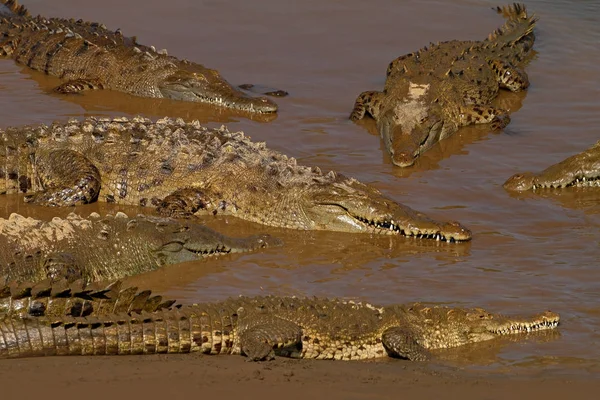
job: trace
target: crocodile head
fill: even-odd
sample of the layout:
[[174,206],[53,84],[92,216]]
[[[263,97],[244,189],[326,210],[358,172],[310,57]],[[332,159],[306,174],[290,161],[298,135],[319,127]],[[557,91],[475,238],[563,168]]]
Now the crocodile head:
[[158,87],[163,97],[178,100],[204,103],[250,113],[274,113],[278,110],[277,104],[265,97],[252,97],[233,87],[215,70],[207,69],[192,71],[184,68],[180,68],[173,74],[167,77],[161,81]]
[[409,308],[404,308],[399,311],[397,306],[390,306],[395,313],[401,313],[400,322],[408,326],[415,337],[416,341],[426,349],[437,349],[450,348],[490,340],[507,335],[520,334],[557,328],[560,318],[559,314],[550,311],[528,316],[506,316],[499,314],[494,314],[480,308],[469,309],[434,306],[429,307],[421,304],[416,304]]
[[234,238],[221,235],[210,229],[198,224],[172,224],[159,225],[156,226],[160,234],[154,237],[155,243],[153,243],[154,253],[161,264],[174,264],[201,259],[208,256],[252,251],[264,248],[280,246],[282,243],[280,239],[267,234],[262,234],[241,238]]
[[600,141],[590,148],[582,152],[567,158],[559,163],[553,165],[538,173],[527,172],[515,174],[506,181],[503,186],[506,190],[513,191],[521,191],[534,190],[542,188],[588,187],[596,187],[600,186]]
[[378,190],[373,187],[363,184],[354,179],[349,179],[337,174],[335,181],[327,185],[315,185],[301,196],[298,203],[301,207],[301,212],[295,213],[307,220],[306,224],[307,228],[349,232],[363,232],[388,235],[399,235],[414,238],[426,238],[441,241],[452,242],[467,241],[471,239],[471,232],[457,222],[441,222],[435,221],[423,214],[383,196]]
[[414,164],[419,155],[428,149],[439,140],[444,124],[441,106],[435,102],[428,103],[427,96],[429,85],[419,85],[410,83],[408,93],[398,105],[385,111],[378,120],[378,129],[394,165],[401,167],[408,167]]

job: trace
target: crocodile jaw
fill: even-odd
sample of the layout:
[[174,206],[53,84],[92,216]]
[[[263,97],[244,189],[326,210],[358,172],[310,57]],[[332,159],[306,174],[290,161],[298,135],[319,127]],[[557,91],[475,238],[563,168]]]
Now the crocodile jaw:
[[252,97],[247,95],[243,92],[234,88],[226,81],[215,70],[209,70],[207,74],[180,71],[176,74],[168,78],[159,85],[159,90],[163,97],[178,100],[204,103],[250,113],[259,113],[264,114],[276,112],[278,108],[277,104],[265,97]]
[[497,336],[500,335],[506,335],[553,329],[559,325],[560,319],[559,314],[549,311],[547,311],[532,317],[524,318],[501,317],[499,318],[490,320],[486,327],[488,332]]
[[302,213],[307,219],[312,229],[322,229],[347,232],[361,232],[388,235],[397,235],[414,238],[432,239],[437,241],[456,242],[467,241],[471,239],[471,232],[457,222],[438,222],[433,220],[421,213],[385,197],[376,189],[362,184],[355,180],[350,179],[344,182],[339,182],[313,194],[310,201],[305,199],[302,209]]
[[600,174],[585,174],[581,173],[571,174],[566,174],[558,179],[549,179],[542,176],[527,172],[528,173],[521,173],[511,176],[503,185],[504,188],[509,191],[520,191],[518,192],[540,189],[553,189],[571,187],[600,187]]
[[[399,167],[404,168],[412,166],[420,155],[434,145],[440,138],[444,124],[438,110],[425,105],[419,97],[419,101],[413,100],[401,103],[403,107],[398,107],[385,113],[378,122],[378,129],[391,158],[393,164]],[[403,109],[412,110],[412,114]]]

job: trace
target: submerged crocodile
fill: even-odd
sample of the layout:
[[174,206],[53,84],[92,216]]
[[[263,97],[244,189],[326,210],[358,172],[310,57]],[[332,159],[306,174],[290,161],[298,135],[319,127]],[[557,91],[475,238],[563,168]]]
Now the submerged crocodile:
[[0,129],[0,186],[0,193],[28,193],[27,200],[41,205],[67,206],[98,201],[155,207],[162,215],[180,217],[195,214],[224,214],[271,226],[309,230],[325,230],[411,236],[447,241],[471,240],[471,232],[456,222],[436,222],[423,214],[383,196],[377,189],[332,171],[324,175],[317,166],[312,168],[297,165],[296,160],[268,148],[262,143],[253,143],[242,132],[232,133],[225,128],[211,129],[202,126],[196,121],[187,123],[182,120],[163,119],[155,122],[140,117],[132,118],[71,120],[67,123]]
[[580,153],[567,158],[559,163],[553,165],[538,173],[529,172],[516,174],[509,178],[503,185],[506,190],[513,191],[522,191],[551,188],[582,187],[600,187],[600,140],[590,148]]
[[0,0],[0,56],[11,57],[17,62],[33,69],[63,79],[63,83],[54,90],[60,93],[78,93],[85,90],[108,89],[143,97],[162,98],[204,103],[252,113],[275,113],[278,105],[266,97],[251,97],[233,87],[215,70],[209,69],[200,64],[176,58],[154,48],[138,44],[135,37],[124,37],[120,30],[110,32],[103,24],[55,18],[31,17],[26,9],[14,0]]
[[7,358],[50,355],[90,355],[176,353],[200,352],[206,354],[244,354],[251,360],[267,360],[276,355],[300,358],[349,360],[368,359],[389,356],[421,361],[430,358],[430,350],[451,348],[492,339],[505,335],[524,334],[532,331],[552,329],[559,325],[559,315],[549,311],[526,317],[508,317],[478,309],[453,308],[418,304],[380,307],[358,302],[312,298],[306,299],[267,296],[250,298],[242,297],[221,302],[183,306],[152,312],[95,315],[88,317],[10,317],[0,320],[0,358]]
[[80,279],[86,282],[107,281],[154,270],[162,266],[200,259],[213,255],[250,251],[280,244],[280,240],[265,234],[241,238],[227,237],[202,225],[161,218],[140,215],[131,219],[121,212],[115,216],[93,214],[87,219],[71,213],[66,219],[56,218],[49,222],[45,222],[12,214],[9,219],[0,219],[0,280],[24,282],[38,282],[45,279],[74,281]]
[[516,4],[496,9],[508,19],[505,25],[492,33],[484,41],[449,41],[431,45],[416,52],[401,56],[389,64],[383,92],[372,91],[362,92],[357,99],[349,119],[356,121],[368,114],[376,121],[378,130],[394,164],[401,167],[407,167],[413,165],[417,157],[439,141],[451,135],[461,127],[473,124],[491,123],[492,129],[502,129],[510,120],[507,111],[497,109],[490,104],[501,87],[515,92],[527,88],[529,84],[528,77],[522,68],[530,57],[534,40],[533,30],[537,19],[533,16],[528,16],[524,5]]
[[78,317],[128,313],[152,312],[170,308],[177,301],[173,300],[165,300],[159,295],[152,295],[150,290],[139,291],[137,287],[123,287],[122,281],[116,281],[104,286],[85,284],[80,280],[71,284],[65,280],[54,281],[48,280],[35,284],[27,283],[17,285],[15,281],[0,287],[0,318],[10,317],[14,318],[31,316],[36,317],[44,316],[51,317],[69,316]]

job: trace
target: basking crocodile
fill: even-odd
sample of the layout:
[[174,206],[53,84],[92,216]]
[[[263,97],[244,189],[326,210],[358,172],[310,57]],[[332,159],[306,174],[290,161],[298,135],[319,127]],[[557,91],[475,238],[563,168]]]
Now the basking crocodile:
[[49,317],[66,316],[81,317],[97,315],[131,313],[151,312],[170,308],[176,300],[163,300],[162,296],[152,294],[150,290],[138,291],[137,287],[129,287],[123,288],[122,281],[116,281],[104,286],[92,285],[86,285],[80,280],[71,284],[65,280],[57,281],[47,280],[36,284],[28,283],[17,285],[15,281],[0,288],[0,318],[8,317],[45,316]]
[[202,225],[161,218],[140,215],[131,219],[119,212],[116,216],[109,215],[102,217],[94,213],[87,219],[71,213],[66,219],[55,218],[48,223],[14,214],[7,219],[0,219],[0,280],[4,276],[4,281],[37,282],[49,278],[53,280],[64,279],[71,281],[82,279],[85,283],[112,280],[157,269],[161,266],[201,259],[213,255],[250,251],[280,244],[279,240],[268,235],[258,235],[245,238],[233,238],[222,235]]
[[176,353],[200,352],[207,354],[244,354],[251,360],[266,360],[278,355],[299,358],[348,360],[367,359],[389,356],[423,361],[430,357],[429,350],[450,348],[493,339],[502,336],[556,328],[559,323],[559,315],[549,311],[526,317],[509,317],[489,313],[481,309],[452,308],[419,304],[387,306],[383,307],[349,301],[312,298],[306,299],[279,297],[241,297],[221,302],[183,306],[151,313],[109,314],[86,317],[39,317],[5,318],[0,321],[0,358],[7,358],[50,355],[78,355]]
[[418,212],[387,198],[374,188],[334,172],[323,174],[318,167],[311,168],[297,165],[295,160],[266,147],[264,143],[254,143],[241,133],[231,133],[226,128],[210,129],[203,127],[196,121],[187,123],[182,120],[163,119],[155,122],[139,117],[133,118],[71,120],[67,123],[0,129],[0,185],[0,193],[27,193],[29,201],[44,205],[65,206],[92,202],[97,200],[125,204],[156,207],[163,215],[180,217],[195,214],[225,214],[267,225],[295,229],[359,232],[429,238],[446,241],[470,241],[471,233],[457,222],[439,223]]
[[551,188],[580,187],[600,187],[600,140],[590,148],[580,153],[567,158],[559,163],[553,165],[538,173],[533,173],[529,172],[516,174],[509,178],[503,185],[506,190],[513,191],[522,191]]
[[154,48],[138,44],[135,37],[124,37],[120,30],[110,32],[103,24],[55,18],[31,17],[26,9],[14,0],[0,0],[0,25],[0,56],[11,57],[17,62],[33,69],[59,78],[64,81],[55,91],[62,93],[78,93],[85,90],[108,89],[143,97],[162,98],[204,103],[254,113],[275,113],[278,105],[266,97],[251,97],[233,87],[215,70],[209,69],[200,64],[176,58]]
[[496,9],[507,18],[506,25],[491,33],[484,41],[449,41],[431,45],[416,52],[401,56],[389,64],[383,92],[372,91],[362,92],[357,99],[349,119],[356,121],[368,114],[376,121],[377,127],[394,164],[401,167],[413,165],[417,157],[439,141],[451,135],[463,126],[490,122],[493,129],[501,129],[510,121],[506,111],[494,108],[491,103],[498,93],[499,87],[519,92],[529,86],[528,76],[522,69],[530,55],[534,40],[533,30],[537,19],[533,16],[528,16],[524,5],[515,4]]

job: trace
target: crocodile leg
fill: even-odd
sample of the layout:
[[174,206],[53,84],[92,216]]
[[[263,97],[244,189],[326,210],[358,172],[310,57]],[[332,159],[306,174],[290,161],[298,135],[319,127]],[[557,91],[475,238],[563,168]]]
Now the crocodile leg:
[[357,98],[353,110],[350,115],[350,120],[357,121],[364,118],[365,114],[369,114],[375,119],[377,119],[379,114],[379,108],[384,95],[382,92],[374,91],[368,91],[361,93]]
[[86,90],[93,90],[104,89],[104,85],[99,80],[95,79],[76,79],[64,83],[54,88],[54,91],[59,93],[66,94],[74,94],[79,93]]
[[515,66],[508,62],[500,60],[491,60],[487,62],[495,75],[501,88],[507,89],[513,92],[518,92],[525,89],[529,86],[529,81],[527,73],[522,69]]
[[403,327],[393,327],[386,330],[382,335],[382,344],[390,356],[395,357],[404,358],[413,361],[425,361],[430,358],[428,352],[414,340],[415,335],[411,332],[409,328]]
[[45,154],[36,154],[36,159],[34,163],[36,171],[35,175],[36,183],[43,189],[34,194],[26,197],[25,201],[48,206],[70,206],[90,203],[96,200],[100,191],[101,182],[100,173],[94,164],[81,153],[67,149],[52,150]]
[[202,190],[195,188],[185,188],[183,189],[178,189],[163,199],[156,209],[160,215],[168,217],[179,218],[184,218],[189,217],[200,210],[205,209],[215,209],[215,208],[210,199],[206,196]]
[[243,330],[240,334],[240,346],[242,353],[246,355],[250,361],[256,361],[269,360],[273,359],[276,353],[279,355],[291,355],[290,349],[298,349],[301,345],[301,336],[302,330],[297,324],[284,320],[276,319],[276,320],[253,326]]
[[500,130],[507,126],[510,121],[510,117],[506,111],[498,109],[494,107],[484,107],[477,105],[472,106],[462,106],[460,115],[461,121],[461,125],[465,126],[473,124],[491,124],[492,130]]

